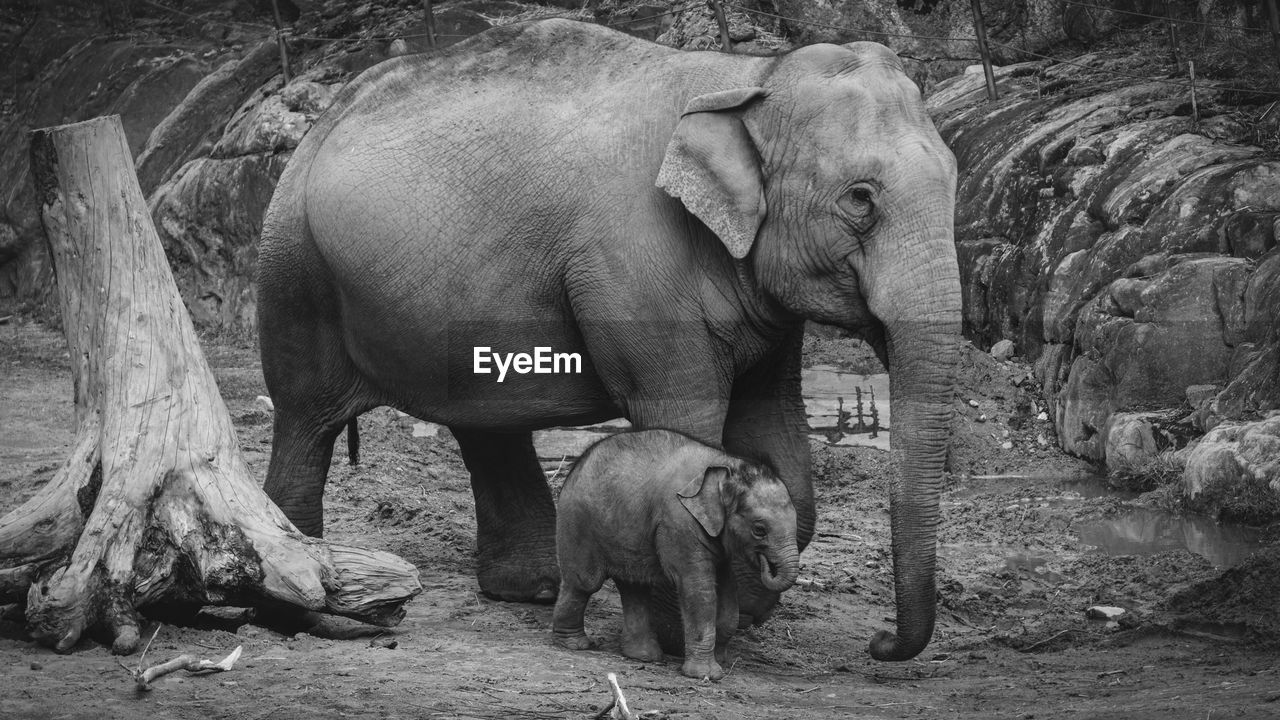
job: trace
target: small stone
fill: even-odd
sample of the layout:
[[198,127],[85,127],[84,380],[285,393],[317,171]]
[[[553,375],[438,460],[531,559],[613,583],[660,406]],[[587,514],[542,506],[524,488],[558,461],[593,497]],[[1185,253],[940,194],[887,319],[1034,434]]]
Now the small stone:
[[43,664],[38,661],[34,661],[30,663],[30,669],[34,671],[38,671],[43,670]]
[[970,399],[968,402],[969,406],[974,408],[978,408],[979,404],[976,400]]
[[865,562],[865,567],[872,569],[876,569],[880,568],[880,564],[873,560]]
[[1111,606],[1091,606],[1086,611],[1086,616],[1091,619],[1098,619],[1112,621],[1116,620],[1126,614],[1126,610],[1122,608]]
[[219,684],[224,687],[234,687],[238,686],[238,681],[223,681]]
[[1006,441],[1001,444],[1001,449],[1007,451],[1012,450],[1014,446],[1011,441]]
[[274,412],[274,404],[270,397],[262,395],[260,395],[255,398],[255,402],[256,402],[269,412]]
[[1047,447],[1049,443],[1047,439],[1044,434],[1039,434],[1036,439],[1037,443],[1042,447]]
[[987,421],[987,416],[984,414],[979,414],[977,418],[976,417],[977,422],[978,422],[982,423]]
[[999,361],[1004,361],[1009,359],[1014,355],[1015,349],[1013,341],[1005,339],[993,344],[990,351],[990,355],[995,359]]
[[1041,411],[1037,416],[1037,420],[1043,422],[1048,420],[1047,412]]

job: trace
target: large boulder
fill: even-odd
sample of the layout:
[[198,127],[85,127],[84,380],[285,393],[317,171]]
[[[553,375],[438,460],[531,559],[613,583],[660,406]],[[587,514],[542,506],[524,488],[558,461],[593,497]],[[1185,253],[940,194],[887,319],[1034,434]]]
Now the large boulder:
[[1194,506],[1213,513],[1224,519],[1242,520],[1247,522],[1268,520],[1280,514],[1280,412],[1272,412],[1262,421],[1223,424],[1212,430],[1186,451],[1183,478],[1184,492]]
[[149,208],[172,265],[179,288],[196,324],[205,326],[252,328],[256,321],[255,270],[262,219],[278,179],[292,151],[319,116],[332,102],[341,84],[320,82],[333,79],[337,75],[324,67],[300,76],[281,89],[277,79],[255,92],[235,113],[207,157],[199,157],[186,163],[150,197]]

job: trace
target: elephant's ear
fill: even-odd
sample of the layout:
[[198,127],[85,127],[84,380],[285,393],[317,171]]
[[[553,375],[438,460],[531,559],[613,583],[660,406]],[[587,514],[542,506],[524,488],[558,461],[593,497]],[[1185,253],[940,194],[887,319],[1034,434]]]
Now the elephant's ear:
[[751,101],[764,95],[766,91],[758,86],[718,92],[695,97],[688,104],[673,134],[655,184],[682,203],[720,238],[734,258],[741,259],[747,255],[766,213],[765,197],[758,153],[737,111]]
[[725,507],[722,497],[722,491],[729,478],[729,468],[722,466],[710,466],[677,493],[682,504],[711,537],[719,536],[723,529],[725,521]]

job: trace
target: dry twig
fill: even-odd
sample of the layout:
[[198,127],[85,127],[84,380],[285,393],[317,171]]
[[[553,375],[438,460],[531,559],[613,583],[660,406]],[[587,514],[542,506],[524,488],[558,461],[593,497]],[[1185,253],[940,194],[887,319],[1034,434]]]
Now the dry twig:
[[617,681],[616,673],[608,673],[607,678],[613,697],[611,703],[594,716],[594,720],[602,720],[607,717],[613,720],[638,720],[637,716],[630,709]]
[[139,691],[149,691],[153,688],[149,685],[160,677],[181,670],[185,670],[192,673],[201,672],[222,672],[231,670],[234,664],[240,656],[242,651],[242,646],[239,646],[226,657],[218,662],[199,659],[192,655],[184,654],[166,662],[153,666],[143,670],[140,666],[130,671],[134,678]]

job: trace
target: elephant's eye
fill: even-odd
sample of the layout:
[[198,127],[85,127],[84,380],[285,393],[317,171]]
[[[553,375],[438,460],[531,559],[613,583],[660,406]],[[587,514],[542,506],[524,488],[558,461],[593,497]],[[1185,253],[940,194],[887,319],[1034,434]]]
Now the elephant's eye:
[[875,195],[874,188],[866,184],[860,183],[855,185],[842,195],[837,202],[842,217],[849,226],[852,232],[859,235],[867,233],[875,223],[876,217]]
[[752,530],[753,536],[758,539],[762,539],[768,535],[768,528],[766,524],[757,522],[753,525]]

